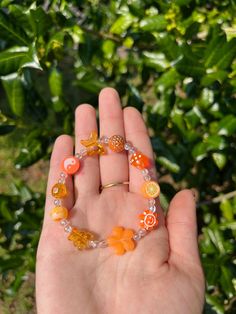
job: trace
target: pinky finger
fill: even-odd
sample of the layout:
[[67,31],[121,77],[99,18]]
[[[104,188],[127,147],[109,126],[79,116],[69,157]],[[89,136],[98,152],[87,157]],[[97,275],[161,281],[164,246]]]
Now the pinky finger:
[[[57,205],[53,204],[55,200],[51,194],[52,187],[57,183],[60,178],[61,168],[61,164],[64,159],[69,156],[73,155],[73,140],[70,136],[66,135],[61,135],[56,139],[51,156],[49,173],[47,186],[46,199],[43,227],[45,228],[47,225],[51,223],[50,210]],[[62,205],[69,209],[73,206],[74,202],[74,195],[72,178],[69,175],[66,179],[67,197],[62,201]]]

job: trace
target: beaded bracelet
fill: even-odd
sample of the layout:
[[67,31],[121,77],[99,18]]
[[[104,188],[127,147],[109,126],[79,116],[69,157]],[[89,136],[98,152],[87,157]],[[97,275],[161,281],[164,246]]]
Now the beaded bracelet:
[[[73,242],[74,246],[80,250],[94,248],[112,247],[117,255],[123,255],[125,252],[134,250],[136,241],[140,240],[143,237],[150,231],[157,227],[158,223],[155,202],[155,198],[159,196],[160,190],[159,184],[152,180],[148,169],[151,165],[149,158],[133,147],[129,142],[125,142],[123,137],[119,135],[114,135],[109,138],[105,136],[98,138],[97,132],[93,131],[88,140],[81,140],[81,144],[85,147],[73,156],[65,158],[62,163],[62,170],[58,182],[53,186],[51,191],[52,195],[55,199],[54,201],[55,207],[51,210],[50,215],[54,221],[59,221],[60,225],[64,227],[64,231],[68,234],[68,239]],[[106,145],[114,152],[118,153],[126,150],[130,155],[130,164],[138,169],[142,172],[145,181],[141,188],[141,192],[144,197],[148,199],[148,209],[145,209],[142,214],[139,215],[139,225],[140,229],[135,233],[133,230],[118,226],[114,227],[110,236],[103,240],[95,240],[94,235],[90,232],[73,227],[68,219],[69,213],[68,209],[62,206],[62,199],[66,197],[68,193],[65,183],[67,176],[75,174],[79,170],[81,160],[88,156],[92,156],[96,154],[101,155],[105,154],[107,151]]]

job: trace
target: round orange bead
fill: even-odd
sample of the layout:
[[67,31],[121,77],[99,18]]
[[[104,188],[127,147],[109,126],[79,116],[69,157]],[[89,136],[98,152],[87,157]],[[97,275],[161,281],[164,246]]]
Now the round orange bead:
[[77,172],[80,167],[80,163],[78,159],[79,158],[77,158],[73,156],[69,157],[68,157],[63,160],[62,165],[62,169],[68,174],[73,174]]
[[51,192],[53,197],[58,198],[62,198],[66,197],[67,193],[67,190],[65,184],[61,183],[56,183],[52,188]]
[[141,191],[144,197],[147,198],[155,198],[159,196],[160,192],[160,188],[158,183],[154,181],[146,181],[148,182],[144,182],[144,184],[142,186]]
[[67,208],[59,206],[57,206],[53,208],[50,213],[51,218],[55,221],[61,220],[62,219],[66,219],[68,216],[68,212]]
[[152,212],[149,210],[145,210],[140,216],[139,214],[140,222],[140,227],[145,229],[147,230],[151,230],[157,226],[158,224],[157,214]]
[[113,135],[109,140],[108,145],[111,150],[115,152],[122,152],[124,149],[125,141],[124,143],[124,138],[122,136],[118,135]]
[[150,167],[150,161],[148,157],[143,154],[139,151],[138,151],[131,155],[130,161],[131,165],[132,165],[141,170],[145,169]]

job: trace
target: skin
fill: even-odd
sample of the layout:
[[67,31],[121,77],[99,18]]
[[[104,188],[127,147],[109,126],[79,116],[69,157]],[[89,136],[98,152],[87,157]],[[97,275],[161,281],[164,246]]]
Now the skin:
[[[204,276],[198,250],[195,200],[191,190],[182,190],[172,199],[166,218],[158,204],[159,227],[138,242],[136,249],[121,256],[115,255],[112,247],[78,251],[67,238],[59,224],[51,220],[49,213],[54,206],[50,190],[58,180],[61,161],[66,157],[73,155],[73,139],[66,135],[62,135],[56,140],[51,158],[44,221],[37,253],[36,274],[36,291],[37,309],[39,314],[95,313],[144,314],[154,313],[167,314],[195,314],[202,313],[204,301]],[[102,238],[110,235],[114,226],[122,226],[137,230],[137,217],[147,206],[147,201],[140,194],[140,188],[143,182],[143,177],[139,170],[129,164],[126,153],[114,153],[109,150],[107,155],[85,158],[78,173],[74,177],[74,182],[69,178],[66,184],[69,190],[69,195],[63,203],[70,211],[71,221],[74,226],[90,231]],[[140,113],[134,108],[128,107],[122,110],[118,93],[113,88],[105,88],[100,92],[99,99],[100,135],[111,136],[115,134],[122,135],[149,158],[153,159],[153,154],[147,130]],[[75,151],[78,152],[82,147],[79,140],[87,139],[92,131],[97,129],[95,109],[91,105],[83,104],[77,107],[75,114]],[[129,181],[130,185],[122,185],[104,189],[100,194],[98,186],[114,182],[122,182]],[[152,176],[156,180],[156,171],[152,167]]]

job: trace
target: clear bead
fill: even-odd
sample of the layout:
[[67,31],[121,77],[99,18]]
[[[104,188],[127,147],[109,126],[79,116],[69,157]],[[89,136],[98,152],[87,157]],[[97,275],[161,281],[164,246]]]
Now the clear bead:
[[150,199],[148,200],[149,206],[154,206],[156,202],[155,199]]
[[100,248],[104,248],[108,246],[107,241],[105,240],[102,240],[98,241],[97,247]]
[[89,241],[88,246],[92,248],[97,248],[98,246],[99,241],[91,241],[93,240]]
[[138,232],[138,234],[142,237],[143,237],[147,234],[147,230],[143,229],[139,229]]
[[136,148],[132,147],[129,149],[129,153],[132,154],[134,154],[136,150],[134,149]]
[[149,174],[149,170],[145,168],[145,169],[142,170],[142,174],[145,175]]
[[152,206],[151,207],[150,205],[149,210],[153,212],[153,213],[156,212],[156,206],[154,205]]
[[69,221],[65,219],[63,219],[60,221],[60,225],[63,226],[67,226],[69,223]]
[[55,199],[54,201],[54,205],[59,206],[61,205],[61,200],[59,199]]
[[64,178],[60,178],[58,181],[58,183],[63,184],[65,183],[65,179]]
[[141,239],[141,234],[140,236],[137,232],[133,237],[134,240],[137,241]]
[[81,160],[83,157],[84,156],[79,153],[76,153],[75,156],[76,158]]
[[103,143],[108,144],[109,140],[110,139],[106,136],[102,136],[100,139],[101,143]]
[[125,150],[130,150],[132,146],[131,145],[129,142],[126,142],[124,146]]
[[82,148],[80,151],[80,155],[85,156],[87,155],[87,149],[86,148]]
[[64,230],[66,233],[70,233],[72,231],[72,227],[70,225],[66,225],[64,229]]
[[151,176],[147,174],[147,175],[144,176],[144,180],[146,181],[150,181],[151,180]]
[[67,174],[63,172],[61,172],[60,175],[61,178],[66,178],[67,176]]

